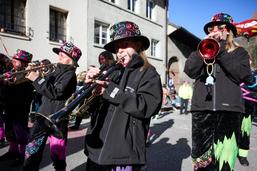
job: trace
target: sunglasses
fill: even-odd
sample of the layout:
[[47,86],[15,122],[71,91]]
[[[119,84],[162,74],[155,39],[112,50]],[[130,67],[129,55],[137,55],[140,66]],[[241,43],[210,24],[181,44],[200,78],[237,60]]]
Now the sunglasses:
[[218,31],[224,31],[226,29],[228,32],[229,30],[227,26],[223,24],[223,25],[214,25],[207,28],[209,33],[214,31],[215,27],[216,26],[217,26]]

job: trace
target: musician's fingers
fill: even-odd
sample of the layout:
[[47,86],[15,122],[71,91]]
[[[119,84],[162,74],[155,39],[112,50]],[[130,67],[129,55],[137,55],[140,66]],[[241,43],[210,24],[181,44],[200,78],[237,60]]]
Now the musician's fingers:
[[25,70],[29,70],[33,68],[33,66],[29,63],[27,67],[26,66]]
[[109,84],[109,82],[107,81],[96,80],[95,82],[99,85],[103,87],[107,87]]
[[103,94],[104,88],[100,86],[96,86],[96,87],[92,92],[92,93],[94,96],[98,96]]
[[88,71],[86,72],[93,73],[99,73],[100,71],[100,69],[95,67],[89,67]]
[[25,77],[26,78],[32,81],[35,81],[40,75],[39,71],[38,70],[36,71],[32,71],[27,73]]

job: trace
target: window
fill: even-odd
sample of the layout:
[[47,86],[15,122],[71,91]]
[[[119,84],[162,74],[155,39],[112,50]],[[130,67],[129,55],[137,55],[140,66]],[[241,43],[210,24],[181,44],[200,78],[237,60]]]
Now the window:
[[94,31],[94,42],[95,44],[104,45],[107,43],[107,30],[109,26],[108,24],[102,22],[96,21],[95,20]]
[[50,35],[49,40],[57,42],[66,41],[66,36],[67,14],[68,14],[67,12],[63,12],[53,9],[50,8]]
[[129,10],[134,12],[135,10],[135,6],[136,0],[128,0],[128,8]]
[[5,32],[7,33],[19,35],[24,36],[26,35],[25,12],[26,0],[0,0],[0,28],[1,32]]
[[152,39],[151,42],[151,56],[156,57],[157,57],[158,53],[157,55],[158,45],[159,41]]
[[146,17],[150,19],[152,19],[153,9],[154,5],[152,0],[147,0],[146,7]]

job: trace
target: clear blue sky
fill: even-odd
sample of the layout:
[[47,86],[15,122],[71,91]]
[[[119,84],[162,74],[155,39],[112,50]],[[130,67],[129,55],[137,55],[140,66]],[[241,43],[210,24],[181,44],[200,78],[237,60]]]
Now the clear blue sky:
[[182,26],[183,27],[201,39],[205,36],[203,29],[204,25],[210,21],[213,15],[217,13],[222,12],[230,14],[235,22],[240,22],[250,18],[253,16],[254,12],[257,12],[257,0],[169,0],[169,21],[173,23],[178,26]]

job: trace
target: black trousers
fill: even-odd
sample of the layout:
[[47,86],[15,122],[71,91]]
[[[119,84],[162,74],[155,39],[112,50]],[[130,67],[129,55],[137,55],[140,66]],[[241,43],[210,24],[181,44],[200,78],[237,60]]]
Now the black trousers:
[[187,114],[188,112],[188,105],[189,99],[185,99],[181,98],[180,103],[180,114],[184,114],[183,113]]
[[[240,120],[241,118],[241,127],[240,132],[241,130],[239,137],[239,148],[243,150],[249,150],[250,142],[250,137],[251,131],[252,121],[255,115],[256,111],[256,106],[255,102],[247,101],[245,99],[245,113],[241,113]],[[247,156],[243,156],[241,157],[245,157]],[[240,156],[240,153],[239,154]]]
[[[240,131],[240,113],[235,112],[219,111],[214,112],[206,111],[202,111],[200,112],[192,112],[192,151],[191,155],[193,160],[194,170],[200,171],[201,170],[219,170],[220,164],[221,162],[221,171],[229,171],[234,170],[235,165],[234,161],[236,161],[238,150],[238,139]],[[229,160],[229,161],[222,160],[225,158]]]

